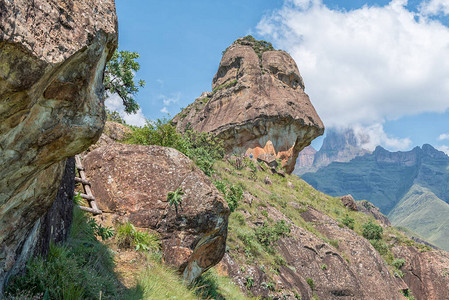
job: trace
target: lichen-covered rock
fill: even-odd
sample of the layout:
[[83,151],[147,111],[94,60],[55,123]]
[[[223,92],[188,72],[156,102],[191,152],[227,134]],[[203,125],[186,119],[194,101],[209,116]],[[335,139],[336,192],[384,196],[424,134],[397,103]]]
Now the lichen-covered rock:
[[45,214],[55,198],[64,168],[65,159],[84,150],[99,137],[104,124],[105,116],[103,101],[103,73],[106,62],[117,46],[117,23],[114,1],[75,0],[55,1],[0,0],[0,209],[0,293],[3,288],[4,281],[18,261],[24,261],[22,251],[37,228],[36,221]]
[[180,131],[190,128],[200,131],[214,133],[224,140],[225,150],[230,153],[253,155],[256,159],[261,153],[270,153],[281,159],[289,174],[293,171],[298,153],[315,138],[324,133],[324,127],[308,97],[304,90],[304,84],[294,60],[285,51],[276,51],[266,44],[261,46],[259,42],[246,38],[236,40],[226,51],[212,83],[213,93],[205,93],[193,103],[175,117],[173,121]]
[[[92,184],[94,194],[100,208],[104,214],[112,214],[112,218],[122,222],[129,221],[137,227],[155,229],[161,235],[164,259],[169,264],[177,268],[182,273],[185,280],[190,283],[203,272],[219,262],[224,255],[227,232],[228,217],[230,212],[227,204],[208,177],[195,166],[193,162],[177,150],[158,146],[151,146],[131,145],[114,143],[105,147],[101,147],[87,154],[83,162],[88,176]],[[178,208],[169,205],[166,195],[179,189],[183,190],[182,203]]]
[[423,299],[430,300],[449,299],[449,252],[438,250],[423,252],[417,251],[419,250],[411,246],[407,247],[402,246],[398,247],[394,247],[392,250],[394,257],[404,259],[404,265],[400,268],[404,275],[403,279],[406,283],[415,299],[419,300]]
[[351,210],[356,211],[358,211],[358,209],[357,205],[352,196],[353,195],[348,194],[340,198],[344,206]]
[[111,121],[107,121],[104,128],[103,132],[97,142],[89,147],[89,149],[85,152],[89,152],[97,148],[125,140],[131,135],[132,131],[129,127],[119,123]]

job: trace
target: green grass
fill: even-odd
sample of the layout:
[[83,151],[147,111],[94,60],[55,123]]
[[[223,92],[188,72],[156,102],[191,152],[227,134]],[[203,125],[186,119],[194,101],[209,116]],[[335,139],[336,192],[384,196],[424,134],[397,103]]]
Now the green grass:
[[118,248],[132,248],[138,251],[160,251],[161,244],[159,236],[155,233],[148,231],[137,230],[131,223],[128,222],[123,224],[118,224],[117,228],[116,241]]
[[19,295],[25,291],[33,295],[47,295],[51,299],[98,299],[101,292],[103,299],[116,299],[121,294],[120,285],[113,270],[114,264],[111,252],[107,246],[97,240],[95,230],[86,214],[75,206],[73,218],[73,223],[68,241],[65,245],[55,245],[51,244],[49,254],[46,260],[40,257],[30,259],[27,264],[25,275],[13,278],[5,291],[12,295]]

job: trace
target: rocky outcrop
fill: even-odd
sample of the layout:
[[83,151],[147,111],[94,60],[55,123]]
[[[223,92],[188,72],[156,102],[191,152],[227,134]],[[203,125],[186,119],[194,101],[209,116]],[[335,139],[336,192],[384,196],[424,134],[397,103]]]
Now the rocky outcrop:
[[415,299],[420,300],[430,300],[449,299],[449,253],[444,251],[435,251],[421,252],[414,247],[394,247],[392,250],[396,258],[404,259],[404,265],[400,268],[404,275],[403,279],[406,283]]
[[[115,143],[105,147],[101,147],[89,153],[83,161],[87,174],[90,179],[97,202],[104,214],[111,214],[111,218],[121,222],[128,221],[140,228],[149,228],[157,231],[161,235],[164,260],[169,264],[175,267],[182,273],[185,280],[190,283],[203,272],[219,262],[224,255],[227,230],[228,217],[230,212],[227,204],[210,180],[186,156],[174,149],[157,146],[128,145]],[[183,191],[179,207],[170,206],[167,197],[168,192]]]
[[359,211],[358,210],[357,204],[356,204],[352,195],[348,194],[340,198],[344,206],[351,210],[355,211]]
[[311,170],[313,163],[315,155],[318,152],[312,147],[314,146],[308,146],[302,150],[299,154],[296,163],[294,173],[297,174],[302,174]]
[[[282,257],[283,262],[279,264],[278,274],[271,280],[264,271],[263,266],[256,264],[247,264],[236,261],[237,254],[227,252],[219,268],[221,272],[228,275],[244,290],[250,290],[252,294],[265,298],[296,299],[315,299],[313,295],[320,299],[380,299],[405,299],[399,292],[408,288],[400,278],[396,278],[391,275],[387,265],[378,253],[367,240],[345,227],[341,228],[336,221],[312,207],[308,207],[306,211],[301,214],[302,218],[324,236],[327,242],[301,227],[297,225],[275,207],[267,206],[266,210],[269,218],[276,221],[283,220],[290,226],[289,236],[281,238],[276,244],[275,249]],[[247,215],[246,222],[250,223],[254,216]]]
[[237,39],[225,52],[212,83],[213,92],[204,94],[175,117],[173,121],[179,131],[189,128],[218,135],[223,140],[226,152],[231,153],[252,155],[256,158],[263,153],[268,153],[274,155],[282,160],[287,172],[293,171],[299,151],[309,145],[312,140],[323,133],[324,127],[308,97],[304,90],[304,84],[294,60],[285,51],[275,51],[269,43],[261,41],[256,41],[251,37]]
[[37,231],[37,221],[47,212],[55,198],[64,168],[66,158],[84,150],[99,137],[104,124],[105,116],[103,101],[103,71],[107,60],[117,46],[117,24],[114,1],[75,0],[53,1],[0,0],[0,209],[0,292],[12,269],[16,270],[19,262],[25,261],[23,251]]
[[391,223],[387,216],[386,216],[380,212],[379,208],[375,206],[371,203],[365,200],[361,200],[363,201],[357,201],[356,203],[358,210],[368,215],[374,216],[373,217],[377,220],[379,220],[382,225],[385,226],[391,226]]

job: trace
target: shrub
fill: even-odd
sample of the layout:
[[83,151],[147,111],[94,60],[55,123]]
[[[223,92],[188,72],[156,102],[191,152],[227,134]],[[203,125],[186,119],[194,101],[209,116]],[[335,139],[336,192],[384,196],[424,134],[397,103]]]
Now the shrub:
[[122,224],[118,225],[117,230],[116,238],[118,247],[123,248],[133,248],[137,251],[158,251],[160,248],[160,241],[159,237],[155,234],[149,232],[145,232],[139,231],[129,222]]
[[375,240],[370,240],[370,242],[375,249],[377,250],[380,255],[384,256],[388,254],[389,253],[389,249],[388,247],[383,241],[374,239]]
[[280,220],[282,221],[278,221],[273,225],[268,225],[268,224],[264,222],[263,226],[255,228],[255,233],[256,237],[261,244],[267,247],[271,245],[282,237],[286,236],[289,232],[290,234],[290,229],[288,225],[286,224],[284,220]]
[[363,231],[362,235],[367,239],[372,240],[379,240],[382,238],[383,230],[381,226],[371,222],[372,221],[369,222],[362,225]]
[[233,184],[229,185],[229,187],[222,181],[215,181],[214,184],[218,190],[222,193],[224,197],[227,202],[231,212],[234,212],[236,208],[237,208],[239,203],[243,198],[243,189],[241,185],[237,184]]
[[157,145],[176,149],[181,152],[194,161],[197,166],[209,177],[213,171],[212,167],[215,161],[223,158],[224,154],[223,142],[211,134],[198,132],[188,129],[181,135],[171,123],[166,118],[153,121],[147,121],[145,126],[140,128],[133,127],[133,133],[126,142],[131,144],[150,145]]
[[354,219],[350,217],[346,214],[345,218],[342,219],[342,222],[344,225],[352,230],[354,229],[355,220]]
[[395,259],[392,264],[396,269],[400,269],[405,263],[405,260],[403,259]]

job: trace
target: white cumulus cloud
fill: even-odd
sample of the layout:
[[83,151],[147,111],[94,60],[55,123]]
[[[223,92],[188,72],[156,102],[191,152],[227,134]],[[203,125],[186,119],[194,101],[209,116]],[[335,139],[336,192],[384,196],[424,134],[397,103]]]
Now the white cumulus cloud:
[[[306,85],[306,90],[325,125],[329,127],[353,127],[357,124],[369,131],[380,140],[398,149],[402,149],[411,142],[407,139],[397,139],[382,135],[384,122],[407,115],[413,115],[425,112],[443,112],[449,108],[449,28],[436,21],[425,17],[423,12],[414,12],[407,9],[405,0],[394,0],[384,6],[370,6],[366,5],[359,9],[346,11],[330,9],[319,0],[288,0],[282,8],[263,18],[257,26],[258,33],[290,53],[297,63]],[[449,1],[438,1],[445,4]],[[432,0],[429,4],[438,0]]]
[[124,107],[122,99],[117,95],[115,94],[111,94],[113,95],[108,95],[105,101],[106,108],[107,108],[112,111],[117,111],[120,115],[122,119],[124,119],[127,124],[138,126],[143,126],[146,124],[146,120],[144,115],[143,114],[141,109],[140,109],[135,113],[137,114],[127,114],[125,111],[125,107]]
[[168,114],[169,112],[167,108],[168,107],[163,107],[160,111],[160,112]]
[[449,140],[449,133],[442,133],[444,134],[440,134],[438,138],[438,140]]
[[431,15],[429,16],[442,14],[445,15],[449,15],[449,1],[447,0],[432,0],[428,1],[423,1],[421,4],[419,9],[422,14],[427,15]]
[[387,135],[384,130],[383,125],[378,123],[367,126],[354,125],[353,128],[356,136],[360,136],[367,137],[362,142],[360,146],[365,149],[372,151],[379,145],[381,145],[390,150],[393,151],[409,150],[412,143],[409,138],[398,138]]
[[179,101],[181,98],[181,93],[179,92],[171,94],[169,96],[165,95],[159,95],[159,99],[163,100],[162,101],[165,106],[169,106],[170,104],[179,102]]

